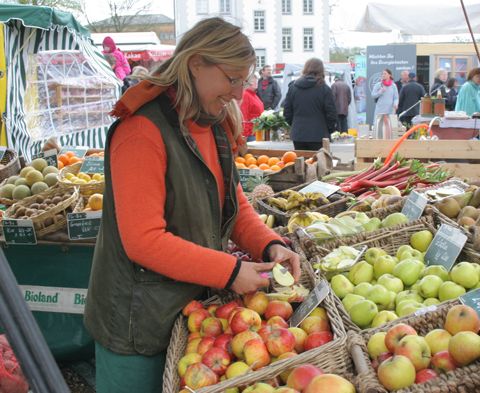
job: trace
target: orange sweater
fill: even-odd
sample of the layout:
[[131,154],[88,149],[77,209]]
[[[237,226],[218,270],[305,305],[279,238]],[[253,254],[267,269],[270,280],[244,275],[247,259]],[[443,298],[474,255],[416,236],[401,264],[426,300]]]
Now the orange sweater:
[[[165,176],[168,159],[161,134],[151,121],[141,116],[131,116],[122,121],[116,130],[111,142],[110,151],[111,172],[117,221],[123,246],[129,258],[144,267],[173,279],[222,289],[228,283],[236,264],[236,258],[225,253],[200,246],[167,232],[164,216],[165,192]],[[280,237],[264,225],[248,202],[239,184],[237,191],[239,203],[239,211],[231,238],[237,245],[251,254],[254,259],[261,259],[265,248],[271,241],[281,241]],[[223,174],[218,160],[214,137],[209,127],[203,128],[194,123],[189,123],[189,129],[207,165],[216,177],[220,200],[224,200]],[[192,194],[192,204],[196,197]]]

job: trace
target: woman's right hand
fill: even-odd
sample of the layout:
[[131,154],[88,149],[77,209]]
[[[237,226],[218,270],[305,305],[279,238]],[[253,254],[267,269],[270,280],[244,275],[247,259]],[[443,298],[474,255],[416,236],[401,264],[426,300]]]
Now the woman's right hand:
[[269,279],[265,277],[261,277],[259,273],[266,272],[270,272],[276,264],[276,262],[264,263],[258,263],[242,261],[240,269],[231,287],[233,291],[239,294],[243,294],[251,292],[254,292],[260,288],[264,288],[269,286]]

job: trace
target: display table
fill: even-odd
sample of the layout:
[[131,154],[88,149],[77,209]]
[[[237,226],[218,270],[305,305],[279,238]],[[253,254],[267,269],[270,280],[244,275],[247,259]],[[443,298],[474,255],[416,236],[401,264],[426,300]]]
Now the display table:
[[[432,125],[432,133],[440,139],[457,140],[462,140],[471,139],[478,136],[480,125],[480,119],[452,119],[443,117],[439,120],[437,119]],[[429,123],[432,119],[432,117],[424,117],[417,115],[412,120],[412,124]]]

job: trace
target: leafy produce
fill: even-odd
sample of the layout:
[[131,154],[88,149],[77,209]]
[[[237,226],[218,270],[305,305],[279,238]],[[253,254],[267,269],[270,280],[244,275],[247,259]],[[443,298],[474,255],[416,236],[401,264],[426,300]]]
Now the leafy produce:
[[290,189],[280,192],[278,197],[271,197],[267,199],[267,203],[271,206],[276,208],[284,212],[294,213],[295,212],[303,212],[316,209],[319,207],[331,203],[321,192],[312,192],[302,193]]

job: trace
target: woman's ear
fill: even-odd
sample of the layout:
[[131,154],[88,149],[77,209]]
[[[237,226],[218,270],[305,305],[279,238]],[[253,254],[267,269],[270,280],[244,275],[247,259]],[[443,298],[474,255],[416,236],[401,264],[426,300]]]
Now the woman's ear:
[[188,62],[188,66],[191,73],[195,78],[197,77],[200,71],[200,69],[204,64],[203,60],[202,60],[201,56],[197,55],[193,55],[189,60]]

